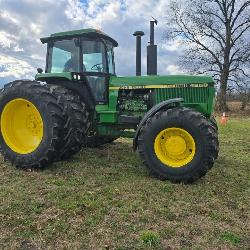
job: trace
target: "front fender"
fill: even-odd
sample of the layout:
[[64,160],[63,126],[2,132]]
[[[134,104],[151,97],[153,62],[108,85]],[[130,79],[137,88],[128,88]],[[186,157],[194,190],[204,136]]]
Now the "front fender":
[[148,118],[153,116],[154,115],[159,111],[162,109],[169,109],[175,107],[182,105],[180,104],[185,100],[182,98],[173,98],[175,99],[171,99],[161,102],[154,106],[148,111],[140,122],[136,130],[133,141],[133,150],[135,151],[137,148],[137,142],[140,131],[142,127],[146,122]]

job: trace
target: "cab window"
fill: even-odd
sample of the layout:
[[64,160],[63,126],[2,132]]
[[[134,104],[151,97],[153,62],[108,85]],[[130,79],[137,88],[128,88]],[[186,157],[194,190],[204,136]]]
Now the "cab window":
[[52,73],[73,72],[79,72],[79,45],[78,47],[76,38],[71,40],[66,40],[53,42],[49,48],[49,54],[48,69],[47,71]]
[[86,72],[95,72],[108,73],[108,70],[106,56],[106,51],[105,46],[103,42],[98,40],[84,40],[86,39],[82,40],[82,50],[83,54],[82,55],[83,67],[83,71]]
[[115,75],[115,67],[114,60],[113,47],[111,43],[109,42],[106,43],[107,49],[107,53],[109,69],[109,73]]

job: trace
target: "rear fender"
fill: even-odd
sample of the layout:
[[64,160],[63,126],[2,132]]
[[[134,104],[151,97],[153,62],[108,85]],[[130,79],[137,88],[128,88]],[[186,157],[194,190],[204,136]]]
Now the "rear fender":
[[87,78],[85,76],[82,81],[69,80],[61,78],[51,77],[44,80],[48,83],[46,84],[53,84],[61,86],[73,91],[75,94],[79,95],[79,96],[83,102],[87,105],[87,109],[92,112],[95,108],[95,99],[88,82]]

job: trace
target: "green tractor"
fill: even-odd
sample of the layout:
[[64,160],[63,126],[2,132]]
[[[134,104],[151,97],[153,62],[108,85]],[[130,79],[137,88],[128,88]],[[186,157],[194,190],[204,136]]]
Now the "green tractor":
[[120,137],[133,138],[133,149],[138,151],[143,162],[156,177],[176,182],[190,183],[205,175],[213,165],[219,150],[217,125],[212,115],[215,92],[214,82],[212,78],[207,76],[195,76],[181,75],[157,76],[157,47],[154,43],[154,25],[157,21],[151,21],[150,40],[147,50],[147,76],[141,76],[141,36],[145,35],[142,31],[135,32],[137,44],[136,59],[136,76],[130,77],[116,77],[113,48],[119,46],[115,40],[99,30],[87,29],[52,34],[50,37],[42,38],[41,42],[47,44],[47,51],[45,72],[39,68],[34,80],[19,80],[6,84],[0,92],[0,117],[1,121],[0,142],[1,154],[14,165],[24,168],[32,168],[41,169],[56,161],[66,160],[79,151],[83,147],[94,147],[111,142]]

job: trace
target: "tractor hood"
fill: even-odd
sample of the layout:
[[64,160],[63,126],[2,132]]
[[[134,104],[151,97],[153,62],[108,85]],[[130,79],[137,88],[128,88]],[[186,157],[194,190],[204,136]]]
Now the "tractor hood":
[[152,76],[145,76],[123,77],[112,77],[110,83],[110,89],[122,89],[149,88],[160,88],[173,87],[173,85],[180,85],[187,84],[188,86],[195,87],[202,87],[213,86],[214,84],[213,78],[209,76],[203,76],[181,75],[177,75],[159,76],[156,75]]

